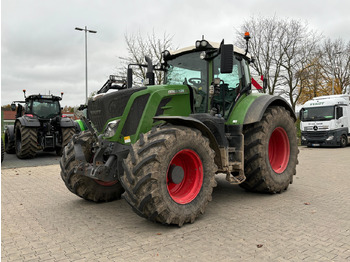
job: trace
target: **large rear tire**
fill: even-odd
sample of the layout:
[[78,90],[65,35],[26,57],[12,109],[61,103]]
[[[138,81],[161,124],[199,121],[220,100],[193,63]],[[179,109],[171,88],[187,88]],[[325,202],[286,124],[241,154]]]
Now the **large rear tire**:
[[[124,191],[119,181],[105,182],[93,179],[80,174],[76,174],[76,167],[80,164],[75,158],[74,144],[72,139],[65,148],[64,146],[63,154],[60,161],[61,172],[61,176],[66,186],[71,192],[84,199],[95,202],[107,202],[119,199],[121,198],[121,195]],[[88,131],[84,131],[80,133],[78,138],[82,144],[82,148],[87,162],[91,163],[93,159],[92,147],[91,147],[94,141],[93,135]]]
[[22,126],[20,122],[17,122],[15,128],[15,149],[17,157],[21,159],[26,159],[35,157],[36,153],[38,149],[37,134],[37,129],[28,127]]
[[125,190],[124,197],[137,214],[150,220],[166,224],[176,224],[180,226],[189,222],[193,223],[198,216],[203,213],[209,201],[211,201],[213,188],[216,186],[215,175],[217,168],[214,162],[215,152],[209,147],[209,140],[201,134],[198,130],[185,127],[167,125],[153,130],[144,135],[141,135],[139,140],[133,145],[128,156],[123,163],[124,173],[121,177],[121,182]]
[[275,106],[267,109],[260,122],[245,126],[244,131],[245,168],[246,181],[239,186],[251,191],[265,193],[279,193],[287,189],[293,180],[293,175],[296,175],[297,156],[299,152],[297,142],[296,130],[293,119],[288,111],[282,107]]
[[64,148],[69,142],[74,134],[75,134],[75,127],[65,128],[62,127],[61,130],[62,140],[61,147],[57,147],[56,149],[56,153],[58,156],[62,156]]
[[340,147],[342,148],[347,146],[347,142],[348,140],[346,135],[342,135],[340,138]]

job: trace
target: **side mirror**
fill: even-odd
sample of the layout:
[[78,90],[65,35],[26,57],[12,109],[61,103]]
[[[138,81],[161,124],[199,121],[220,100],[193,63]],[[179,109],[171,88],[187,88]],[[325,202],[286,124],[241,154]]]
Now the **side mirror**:
[[221,69],[220,67],[221,72],[219,73],[232,73],[233,67],[233,54],[234,56],[233,50],[233,46],[232,44],[228,44],[226,45],[222,45],[221,48]]
[[16,110],[16,105],[17,104],[13,103],[11,105],[11,110],[14,111]]
[[338,119],[343,116],[343,108],[341,107],[337,107],[336,110],[336,119]]

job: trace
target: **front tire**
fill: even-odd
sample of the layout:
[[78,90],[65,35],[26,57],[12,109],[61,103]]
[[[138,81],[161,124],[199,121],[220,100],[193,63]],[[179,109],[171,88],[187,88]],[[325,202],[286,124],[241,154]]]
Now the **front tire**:
[[342,135],[340,138],[340,147],[342,148],[347,146],[347,139],[346,135]]
[[239,186],[251,191],[265,193],[279,193],[287,189],[293,180],[293,175],[296,175],[297,156],[299,152],[297,142],[296,130],[293,119],[288,111],[282,107],[275,106],[267,109],[260,122],[245,126],[244,131],[245,169],[246,181]]
[[[124,191],[119,181],[105,182],[93,179],[80,174],[76,174],[76,167],[80,164],[75,158],[74,144],[72,139],[66,147],[64,147],[63,154],[60,161],[61,172],[61,176],[66,186],[71,192],[84,199],[95,202],[108,202],[122,198],[121,195]],[[94,141],[93,135],[89,131],[85,131],[80,133],[78,138],[82,144],[82,149],[84,153],[86,161],[90,164],[93,160],[92,145]]]
[[180,226],[189,222],[193,223],[198,216],[205,211],[206,206],[211,199],[213,188],[216,186],[215,175],[217,168],[214,162],[215,152],[209,147],[209,140],[201,134],[199,130],[178,126],[170,126],[166,125],[141,135],[139,140],[133,145],[128,156],[124,161],[124,175],[120,178],[126,193],[123,196],[137,214],[150,220],[166,224],[176,224]]
[[37,136],[37,129],[28,127],[22,126],[20,122],[17,122],[15,128],[15,149],[17,157],[21,159],[26,159],[35,157],[36,153],[38,149]]

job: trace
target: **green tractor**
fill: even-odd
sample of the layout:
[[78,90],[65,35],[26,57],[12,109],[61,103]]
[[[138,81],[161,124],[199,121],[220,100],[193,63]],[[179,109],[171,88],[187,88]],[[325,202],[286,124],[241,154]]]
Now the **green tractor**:
[[[147,56],[146,58],[147,66],[146,85],[142,87],[132,87],[132,68],[128,67],[128,79],[126,84],[110,86],[119,91],[107,92],[110,88],[102,88],[87,104],[88,118],[84,120],[87,129],[74,137],[65,149],[60,162],[62,178],[70,191],[87,200],[98,202],[111,201],[123,197],[137,214],[147,219],[165,224],[175,224],[180,226],[186,223],[193,223],[198,216],[203,213],[212,196],[213,189],[216,185],[215,174],[225,173],[228,181],[250,191],[265,193],[279,193],[287,189],[296,173],[298,151],[295,123],[296,118],[292,109],[282,97],[253,92],[249,67],[252,59],[248,52],[249,35],[246,35],[247,47],[245,51],[230,44],[215,43],[204,40],[196,41],[196,45],[173,52],[163,51],[163,64],[158,69]],[[163,70],[165,75],[164,85],[154,85],[154,70]]]

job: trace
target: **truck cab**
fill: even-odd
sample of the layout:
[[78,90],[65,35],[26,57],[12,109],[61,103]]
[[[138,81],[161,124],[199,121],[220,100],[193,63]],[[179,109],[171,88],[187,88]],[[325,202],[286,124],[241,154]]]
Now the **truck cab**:
[[328,96],[322,96],[313,98],[305,103],[300,111],[300,128],[302,137],[301,142],[302,145],[319,147],[317,146],[339,146],[343,147],[350,143],[350,95],[330,95]]

